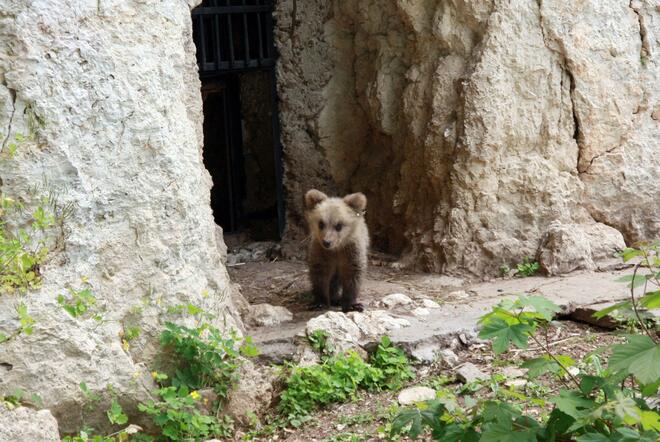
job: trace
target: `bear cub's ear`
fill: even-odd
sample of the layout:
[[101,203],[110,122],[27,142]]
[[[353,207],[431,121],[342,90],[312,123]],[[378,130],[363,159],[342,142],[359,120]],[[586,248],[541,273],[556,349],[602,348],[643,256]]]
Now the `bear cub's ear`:
[[304,198],[305,204],[305,208],[308,210],[312,210],[320,203],[328,198],[326,194],[315,189],[311,189],[306,193]]
[[343,201],[356,212],[361,213],[365,211],[367,203],[367,197],[362,193],[357,193],[349,194],[343,198]]

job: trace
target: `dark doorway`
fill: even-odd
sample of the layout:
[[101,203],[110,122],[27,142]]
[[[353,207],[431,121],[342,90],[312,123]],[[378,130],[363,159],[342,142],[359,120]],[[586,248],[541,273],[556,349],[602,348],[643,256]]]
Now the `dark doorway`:
[[204,162],[212,177],[211,205],[216,222],[228,233],[245,232],[253,241],[279,239],[284,226],[281,153],[274,67],[275,63],[275,52],[273,40],[272,0],[207,0],[193,10],[193,34],[197,49],[197,57],[201,80],[204,116]]

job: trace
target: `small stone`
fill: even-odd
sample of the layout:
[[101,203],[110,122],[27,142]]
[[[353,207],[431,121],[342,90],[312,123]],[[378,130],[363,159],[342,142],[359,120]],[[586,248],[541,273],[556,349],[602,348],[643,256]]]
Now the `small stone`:
[[443,361],[447,363],[447,365],[448,365],[453,368],[459,364],[459,359],[457,355],[450,349],[444,349],[439,352],[439,353]]
[[381,301],[384,306],[390,309],[399,306],[409,305],[413,303],[412,299],[406,295],[399,293],[394,293],[384,297]]
[[469,295],[465,290],[460,290],[458,291],[450,292],[448,295],[449,297],[459,299],[466,299],[470,296]]
[[574,367],[570,367],[567,369],[568,371],[571,375],[576,376],[580,374],[580,370],[578,367],[572,366]]
[[523,379],[511,379],[504,382],[507,387],[514,388],[521,388],[525,386],[528,382],[527,380]]
[[429,344],[418,347],[411,351],[411,354],[414,358],[422,363],[432,363],[436,360],[438,353],[438,345]]
[[430,309],[437,309],[442,307],[436,302],[430,299],[426,298],[423,298],[421,302],[423,307]]
[[459,339],[462,344],[465,345],[469,345],[470,342],[467,337],[465,333],[460,333],[459,335]]
[[416,403],[435,399],[436,393],[434,389],[428,387],[422,386],[416,386],[414,387],[406,388],[400,392],[397,398],[399,404],[404,405],[410,405]]
[[419,308],[416,308],[412,311],[413,315],[420,317],[422,316],[426,316],[430,315],[430,311],[428,309],[421,307],[417,307]]
[[309,345],[305,344],[298,347],[294,360],[297,366],[302,367],[307,367],[312,365],[316,365],[320,363],[320,357]]
[[281,323],[291,321],[293,317],[292,313],[286,308],[279,306],[275,306],[265,303],[250,306],[248,312],[246,321],[250,324],[256,326],[273,326],[281,324]]
[[488,380],[489,376],[483,372],[472,363],[467,362],[459,367],[456,371],[457,378],[461,381],[465,383],[470,383],[475,381],[479,381]]
[[526,375],[526,370],[518,368],[513,366],[509,366],[502,369],[501,373],[507,378],[510,379],[520,378]]

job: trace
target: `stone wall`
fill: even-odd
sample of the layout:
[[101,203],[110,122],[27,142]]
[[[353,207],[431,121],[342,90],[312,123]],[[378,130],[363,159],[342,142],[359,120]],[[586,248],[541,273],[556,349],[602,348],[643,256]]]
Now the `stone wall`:
[[[165,321],[180,319],[167,308],[189,302],[217,316],[214,324],[226,328],[241,326],[229,299],[228,278],[216,246],[215,228],[209,204],[210,177],[202,165],[202,108],[191,28],[190,4],[182,1],[82,0],[1,1],[0,11],[0,132],[3,138],[0,168],[2,194],[25,202],[29,210],[43,193],[55,193],[60,204],[74,203],[74,210],[64,224],[61,242],[40,269],[44,285],[25,296],[0,294],[0,332],[9,336],[19,327],[16,306],[22,301],[36,322],[31,336],[24,333],[0,345],[0,396],[22,388],[27,397],[36,392],[58,420],[63,433],[80,428],[84,398],[78,384],[84,381],[93,392],[104,393],[111,384],[129,414],[153,386],[149,372],[155,365],[159,334]],[[72,318],[56,302],[57,296],[84,285],[80,278],[87,278],[97,301],[92,311],[104,319]],[[123,348],[120,336],[127,324],[141,327],[140,337]],[[12,159],[7,150],[17,134],[32,138],[20,143]],[[106,422],[87,413],[87,422]],[[101,403],[95,411],[102,414],[106,408]]]
[[278,2],[278,80],[288,196],[288,238],[303,237],[300,196],[307,188],[317,186],[332,192],[365,191],[369,198],[368,221],[377,247],[402,255],[403,262],[430,271],[467,272],[481,276],[495,273],[501,264],[518,262],[525,256],[535,256],[552,222],[576,226],[603,223],[620,231],[628,243],[660,235],[660,160],[658,156],[658,40],[657,2],[608,0],[600,2],[433,0],[392,2],[337,0],[331,2],[284,0]]

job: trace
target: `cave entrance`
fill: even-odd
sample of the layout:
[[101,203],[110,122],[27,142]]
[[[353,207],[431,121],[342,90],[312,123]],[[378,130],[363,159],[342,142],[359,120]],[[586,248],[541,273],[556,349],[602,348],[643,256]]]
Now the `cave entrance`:
[[276,53],[273,40],[273,0],[206,0],[192,11],[193,27],[193,38],[197,48],[197,59],[202,87],[204,122],[204,162],[212,177],[211,204],[216,222],[228,233],[245,233],[254,241],[279,239],[284,228],[284,204],[282,180],[282,164],[275,76]]

